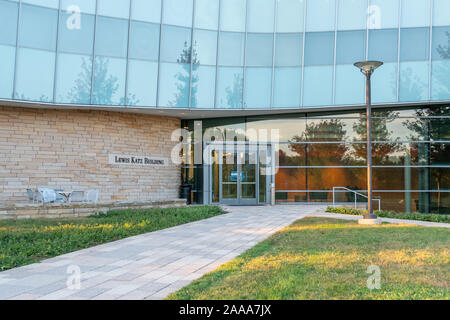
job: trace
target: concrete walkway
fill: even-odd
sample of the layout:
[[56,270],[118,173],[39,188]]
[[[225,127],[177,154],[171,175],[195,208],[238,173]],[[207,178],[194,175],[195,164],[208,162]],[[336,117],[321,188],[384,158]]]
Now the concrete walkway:
[[[264,239],[298,219],[308,215],[312,215],[318,210],[323,211],[324,207],[319,205],[295,205],[271,207],[226,207],[228,214],[167,229],[129,238],[60,256],[38,263],[6,271],[0,273],[0,299],[156,299],[161,299],[221,265],[231,260]],[[76,288],[80,272],[81,278],[80,289]],[[68,282],[74,287],[68,289]]]
[[[163,230],[136,236],[57,257],[38,263],[6,271],[0,273],[0,299],[158,299],[162,299],[196,279],[234,258],[277,231],[306,216],[328,217],[355,220],[361,217],[355,216],[325,213],[325,206],[317,205],[286,205],[271,207],[224,207],[229,213],[224,215]],[[446,224],[390,219],[382,219],[387,222],[416,224],[426,226],[450,227],[450,224]],[[76,285],[76,275],[78,271],[81,276],[80,288],[68,288],[67,283]]]

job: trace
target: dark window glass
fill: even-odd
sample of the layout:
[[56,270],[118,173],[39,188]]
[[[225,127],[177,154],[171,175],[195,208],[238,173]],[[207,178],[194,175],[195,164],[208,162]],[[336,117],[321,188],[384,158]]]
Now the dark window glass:
[[334,32],[315,32],[313,33],[306,33],[305,44],[305,65],[331,65],[335,62],[333,60],[334,52]]

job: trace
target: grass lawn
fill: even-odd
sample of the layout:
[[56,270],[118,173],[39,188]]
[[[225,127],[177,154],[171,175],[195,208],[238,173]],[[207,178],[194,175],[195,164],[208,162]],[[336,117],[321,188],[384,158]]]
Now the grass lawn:
[[224,213],[221,208],[212,206],[188,207],[160,209],[138,210],[112,211],[106,214],[84,218],[65,219],[13,220],[6,220],[0,221],[0,271],[36,262],[48,258],[104,243],[144,233],[150,232],[216,216]]
[[[340,220],[329,218],[305,218],[282,230],[230,262],[222,266],[168,297],[170,299],[336,299],[450,299],[448,290],[450,285],[450,230],[442,228],[427,228],[418,226],[385,224],[377,226],[362,226],[353,221]],[[380,266],[381,274],[381,289],[368,290],[366,283],[369,276],[366,272],[370,265]]]

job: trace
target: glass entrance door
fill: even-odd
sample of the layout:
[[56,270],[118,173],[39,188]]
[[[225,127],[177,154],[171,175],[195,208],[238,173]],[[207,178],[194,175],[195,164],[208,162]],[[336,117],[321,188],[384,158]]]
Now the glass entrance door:
[[258,165],[257,160],[257,150],[251,150],[250,146],[240,145],[236,145],[230,150],[221,152],[222,156],[222,161],[219,166],[219,170],[221,175],[220,180],[220,202],[224,204],[237,205],[254,205],[258,203],[257,192],[258,192],[257,179],[257,169]]
[[267,204],[270,200],[270,184],[273,180],[271,146],[268,144],[237,144],[231,147],[228,145],[225,149],[222,145],[217,147],[211,146],[208,147],[209,159],[211,161],[207,167],[209,188],[208,203],[217,203],[229,205],[248,205]]

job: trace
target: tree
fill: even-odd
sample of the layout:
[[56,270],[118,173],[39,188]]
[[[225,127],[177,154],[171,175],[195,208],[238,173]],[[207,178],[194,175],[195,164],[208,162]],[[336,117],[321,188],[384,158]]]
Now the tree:
[[[434,98],[441,100],[449,99],[450,95],[450,63],[447,61],[436,61],[436,60],[432,62],[439,67],[433,68],[433,84],[432,82],[433,95],[437,95]],[[437,52],[442,60],[450,60],[450,32],[446,32],[447,40],[447,46],[440,45],[436,48]]]
[[306,158],[306,154],[310,158],[314,159],[314,165],[333,165],[345,163],[347,159],[346,155],[349,149],[347,145],[343,143],[321,144],[308,145],[306,144],[297,144],[300,142],[311,142],[332,141],[334,142],[346,140],[346,135],[345,124],[339,119],[332,119],[328,120],[323,120],[317,123],[313,122],[307,124],[304,132],[292,138],[289,148],[301,157]]
[[[200,62],[198,59],[198,53],[196,48],[195,48],[198,44],[194,43],[194,49],[185,42],[184,47],[180,56],[177,60],[177,63],[181,64],[183,72],[179,72],[174,76],[178,81],[176,85],[177,91],[173,100],[169,102],[169,106],[174,107],[189,107],[189,93],[191,98],[191,105],[197,105],[197,87],[199,78],[197,73]],[[191,64],[192,66],[192,79],[191,76]],[[188,92],[191,86],[191,93]]]
[[241,74],[235,74],[232,89],[229,85],[226,89],[227,107],[235,109],[242,108],[243,90],[243,78]]
[[[95,58],[94,71],[94,88],[92,101],[94,105],[124,105],[125,101],[124,97],[121,97],[118,102],[114,101],[114,96],[119,89],[118,78],[110,74],[109,73],[109,58],[98,56]],[[73,88],[69,91],[68,96],[69,100],[73,103],[90,103],[92,76],[92,58],[83,58],[80,72]],[[128,94],[127,105],[136,105],[140,101],[132,94]]]
[[[372,118],[372,140],[382,142],[384,143],[376,143],[372,144],[372,155],[374,163],[381,163],[388,164],[390,156],[394,155],[394,153],[400,150],[401,145],[398,141],[401,139],[393,137],[394,132],[388,128],[388,124],[393,122],[398,117],[399,113],[394,111],[377,111],[376,116]],[[354,138],[354,141],[367,141],[367,132],[366,115],[364,113],[353,126],[354,131],[358,134],[359,138]],[[366,158],[367,152],[367,148],[366,144],[354,144],[354,155],[362,158]]]

